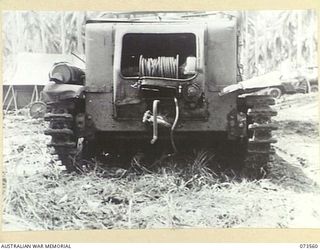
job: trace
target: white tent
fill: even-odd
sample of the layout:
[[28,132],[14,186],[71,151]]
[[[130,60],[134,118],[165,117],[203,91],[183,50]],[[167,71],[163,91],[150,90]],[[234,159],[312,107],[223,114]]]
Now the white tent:
[[[54,63],[61,62],[67,62],[78,67],[83,68],[85,67],[84,63],[73,55],[56,54],[34,53],[20,53],[17,57],[17,65],[15,73],[13,75],[12,79],[8,81],[5,85],[45,85],[48,81],[48,74],[52,67]],[[84,56],[79,56],[82,58]]]
[[[16,60],[17,64],[13,76],[9,80],[3,83],[3,89],[4,93],[3,106],[6,106],[6,110],[13,104],[15,110],[19,107],[28,105],[28,104],[39,100],[39,89],[42,89],[45,84],[49,81],[48,75],[54,63],[61,62],[67,62],[80,68],[85,69],[85,63],[73,55],[57,54],[33,53],[18,53]],[[20,88],[24,88],[23,92],[16,91]],[[26,95],[31,96],[27,98],[20,95]],[[79,58],[84,58],[82,54]],[[21,100],[19,105],[19,99]]]

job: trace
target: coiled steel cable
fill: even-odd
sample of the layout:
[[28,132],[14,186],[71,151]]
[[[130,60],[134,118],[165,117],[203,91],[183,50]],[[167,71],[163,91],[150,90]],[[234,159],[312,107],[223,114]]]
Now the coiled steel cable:
[[179,55],[178,55],[174,58],[175,57],[170,57],[160,56],[157,58],[143,58],[143,55],[140,55],[139,62],[139,74],[141,77],[146,76],[154,77],[173,78],[178,78],[179,68]]

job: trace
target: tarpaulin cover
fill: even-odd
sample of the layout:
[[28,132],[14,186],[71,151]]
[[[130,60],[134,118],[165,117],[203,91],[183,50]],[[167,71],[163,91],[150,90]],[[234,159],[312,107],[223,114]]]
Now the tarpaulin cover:
[[[61,62],[67,62],[77,67],[84,68],[84,63],[74,56],[70,54],[56,54],[34,53],[19,53],[17,56],[17,66],[14,74],[13,75],[12,79],[4,83],[4,85],[15,85],[13,86],[22,85],[45,85],[49,80],[48,75],[54,63]],[[85,56],[80,55],[81,59]]]

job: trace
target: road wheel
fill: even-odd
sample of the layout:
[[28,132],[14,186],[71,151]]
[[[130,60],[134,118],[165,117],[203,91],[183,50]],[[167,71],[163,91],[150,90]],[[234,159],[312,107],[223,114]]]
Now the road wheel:
[[310,92],[318,92],[318,85],[311,85],[311,89]]
[[272,97],[277,99],[281,97],[282,93],[281,89],[274,87],[276,88],[270,88],[268,92],[268,94]]
[[32,103],[30,108],[29,111],[30,117],[33,118],[37,119],[38,118],[43,118],[45,116],[46,110],[46,105],[45,103],[40,101],[37,101]]

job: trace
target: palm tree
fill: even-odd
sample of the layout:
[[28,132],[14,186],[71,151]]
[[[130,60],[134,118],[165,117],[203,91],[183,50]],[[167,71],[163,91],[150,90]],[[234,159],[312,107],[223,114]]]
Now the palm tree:
[[[241,28],[243,45],[240,51],[242,57],[241,62],[244,66],[245,78],[275,70],[278,68],[282,61],[287,60],[294,66],[312,64],[316,63],[317,34],[316,33],[316,14],[314,10],[308,10],[304,11],[245,11],[241,13],[243,20]],[[82,12],[22,11],[3,12],[4,49],[3,49],[5,69],[7,72],[15,60],[15,55],[20,52],[62,53],[67,54],[73,52],[83,54],[85,49],[84,28],[85,21],[89,18],[95,18],[104,15],[116,17],[120,14],[97,12]]]

